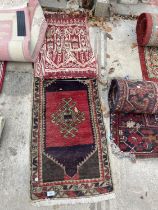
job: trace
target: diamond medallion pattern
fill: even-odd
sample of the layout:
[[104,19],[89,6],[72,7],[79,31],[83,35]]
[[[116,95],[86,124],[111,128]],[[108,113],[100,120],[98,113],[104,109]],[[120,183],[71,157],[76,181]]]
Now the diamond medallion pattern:
[[60,131],[62,134],[64,138],[75,137],[78,131],[78,130],[77,126],[83,121],[85,120],[85,116],[83,111],[82,113],[76,106],[76,102],[71,99],[73,98],[67,98],[69,99],[63,98],[61,103],[59,104],[58,109],[55,113],[52,114],[52,123],[54,123],[60,127]]

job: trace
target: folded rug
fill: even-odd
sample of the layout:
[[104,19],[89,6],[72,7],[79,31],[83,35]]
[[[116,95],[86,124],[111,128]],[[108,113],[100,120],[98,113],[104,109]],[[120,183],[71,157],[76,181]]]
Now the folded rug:
[[6,68],[6,62],[0,62],[0,92],[1,92],[3,84],[5,74]]
[[29,0],[28,5],[24,6],[20,6],[16,8],[11,9],[3,8],[0,9],[0,60],[3,61],[25,61],[34,62],[37,58],[40,49],[43,43],[44,38],[47,26],[47,24],[44,17],[43,12],[38,2],[38,0]]
[[140,15],[137,22],[136,33],[137,31],[137,38],[139,53],[141,66],[142,70],[143,78],[147,80],[156,81],[158,81],[158,14],[156,14],[144,13]]
[[98,88],[96,80],[43,80],[39,78],[35,78],[34,87],[33,125],[32,126],[32,139],[31,152],[32,156],[31,161],[31,197],[35,202],[47,199],[53,199],[52,205],[58,204],[83,202],[94,202],[107,199],[112,198],[113,187],[110,169],[107,145],[106,136],[98,93]]
[[129,152],[136,155],[136,157],[158,157],[158,83],[153,82],[149,81],[138,81],[116,80],[112,80],[109,92],[109,103],[111,115],[111,131],[112,139],[116,145],[120,148],[121,151],[125,152]]
[[35,77],[54,78],[83,78],[89,77],[87,78],[92,78],[96,77],[97,73],[97,65],[90,43],[88,31],[87,20],[86,16],[82,14],[78,14],[76,15],[61,13],[45,12],[45,16],[48,24],[47,34],[45,39],[44,44],[41,50],[37,61],[35,64]]

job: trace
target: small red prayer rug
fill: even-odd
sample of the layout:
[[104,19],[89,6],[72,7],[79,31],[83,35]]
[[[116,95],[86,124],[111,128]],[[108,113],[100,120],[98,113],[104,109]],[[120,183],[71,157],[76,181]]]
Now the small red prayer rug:
[[100,104],[98,92],[98,86],[96,80],[74,80],[43,80],[39,78],[35,78],[34,85],[34,97],[33,116],[32,135],[31,152],[32,156],[31,169],[31,196],[32,200],[36,201],[50,198],[54,200],[59,199],[59,203],[66,199],[68,203],[72,203],[72,198],[80,199],[84,202],[86,198],[93,202],[101,200],[106,200],[109,195],[113,191],[113,187],[110,169],[106,136]]
[[135,81],[117,80],[113,80],[110,87],[109,96],[109,102],[111,113],[111,137],[114,143],[118,146],[121,151],[129,154],[133,154],[137,157],[142,158],[158,157],[158,84],[150,81]]
[[1,93],[2,89],[5,73],[6,69],[6,62],[0,62],[0,91]]
[[137,34],[137,38],[138,46],[140,61],[142,72],[143,78],[146,80],[154,81],[158,81],[158,15],[156,14],[144,13],[140,15],[137,22],[137,26],[136,30]]
[[55,79],[64,78],[95,78],[98,73],[98,69],[96,60],[90,44],[89,34],[88,30],[87,21],[87,17],[83,14],[73,15],[62,13],[45,12],[46,22],[47,20],[48,26],[47,31],[43,46],[38,57],[38,59],[35,65],[35,77],[43,77],[47,79],[52,78],[57,78]]

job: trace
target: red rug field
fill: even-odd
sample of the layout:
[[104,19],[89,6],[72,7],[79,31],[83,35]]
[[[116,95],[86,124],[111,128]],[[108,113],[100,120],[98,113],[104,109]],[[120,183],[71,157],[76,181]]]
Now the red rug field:
[[106,200],[106,196],[113,191],[113,187],[109,162],[106,136],[100,104],[98,93],[98,86],[95,79],[91,80],[74,80],[76,79],[68,80],[43,80],[35,77],[34,88],[34,95],[33,118],[31,152],[32,156],[31,169],[32,173],[31,178],[31,192],[32,200],[38,200],[50,198],[53,199],[87,198],[87,197],[99,199],[99,195],[104,195]]

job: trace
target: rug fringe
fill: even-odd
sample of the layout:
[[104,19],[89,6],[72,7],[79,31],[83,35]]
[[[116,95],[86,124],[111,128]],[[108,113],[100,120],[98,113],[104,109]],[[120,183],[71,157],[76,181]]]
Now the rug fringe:
[[110,137],[110,142],[112,153],[116,155],[117,157],[121,159],[124,158],[128,158],[133,162],[135,163],[136,161],[136,156],[133,154],[129,152],[125,152],[121,151],[119,147],[115,144],[113,139],[114,138]]
[[108,200],[116,198],[115,197],[115,193],[111,192],[113,193],[107,194],[105,194],[97,196],[93,197],[95,196],[84,198],[79,198],[73,199],[69,198],[61,199],[48,199],[37,201],[31,201],[32,205],[39,207],[46,206],[63,205],[72,205],[85,203],[89,204],[87,203],[95,203]]

